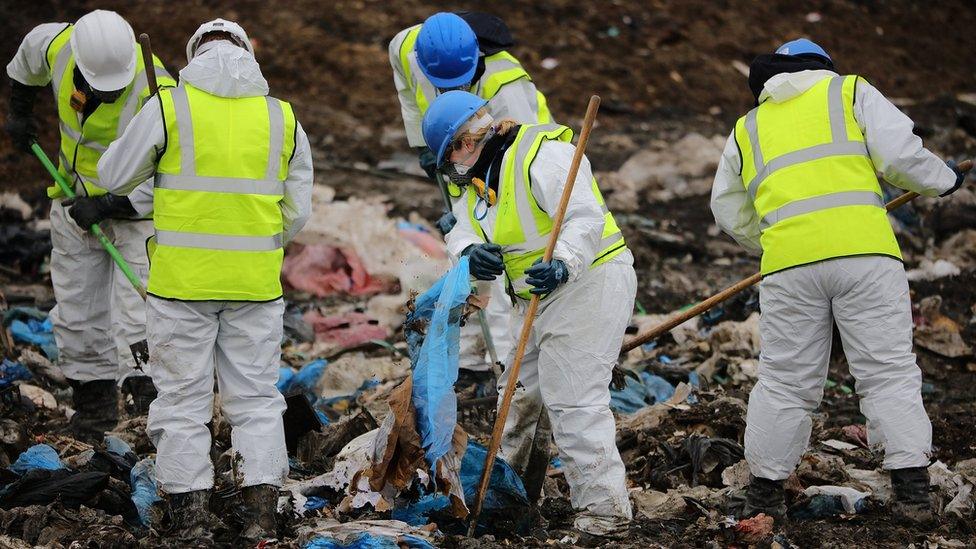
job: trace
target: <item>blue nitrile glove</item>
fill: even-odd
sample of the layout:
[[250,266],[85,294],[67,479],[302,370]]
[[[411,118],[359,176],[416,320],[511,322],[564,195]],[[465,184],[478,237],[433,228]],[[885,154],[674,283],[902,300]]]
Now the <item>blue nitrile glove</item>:
[[960,169],[954,160],[949,160],[945,162],[951,170],[956,174],[956,180],[953,187],[939,196],[941,197],[945,197],[950,195],[960,188],[969,170],[964,171]]
[[453,229],[457,222],[457,220],[453,212],[447,211],[435,223],[435,225],[445,236]]
[[535,287],[529,292],[538,295],[545,295],[551,293],[561,284],[565,283],[568,279],[568,270],[564,262],[557,259],[553,259],[547,262],[542,262],[541,258],[526,270],[527,279],[527,283]]
[[501,252],[501,248],[498,244],[485,243],[468,246],[463,253],[469,257],[470,272],[476,279],[489,281],[493,280],[504,272],[504,265]]

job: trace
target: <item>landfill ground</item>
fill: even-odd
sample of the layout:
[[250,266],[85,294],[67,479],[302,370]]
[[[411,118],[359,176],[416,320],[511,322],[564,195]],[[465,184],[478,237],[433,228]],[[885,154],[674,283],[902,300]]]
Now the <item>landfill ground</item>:
[[[948,199],[919,199],[891,217],[910,275],[918,362],[923,371],[923,397],[933,425],[932,488],[939,523],[919,528],[890,519],[890,487],[881,471],[882,454],[866,444],[864,423],[838,338],[809,450],[787,486],[792,518],[784,523],[727,519],[729,495],[748,481],[741,450],[747,395],[755,381],[759,348],[754,290],[622,359],[622,366],[644,376],[614,394],[618,442],[628,473],[636,522],[624,540],[581,538],[573,533],[567,486],[555,460],[550,464],[538,509],[512,507],[491,512],[488,531],[468,539],[462,522],[439,510],[427,518],[439,528],[396,526],[395,533],[416,535],[439,547],[965,547],[976,546],[973,493],[976,480],[976,193],[971,183]],[[752,57],[800,34],[816,39],[832,53],[841,71],[862,74],[910,115],[927,146],[946,159],[976,156],[976,77],[972,58],[976,10],[971,2],[720,2],[647,1],[579,2],[507,2],[502,14],[520,42],[515,51],[548,99],[556,119],[577,129],[589,94],[600,93],[604,103],[588,151],[607,200],[635,255],[640,290],[631,333],[651,326],[664,315],[710,295],[757,270],[758,262],[715,228],[708,204],[712,176],[729,128],[752,104],[743,73]],[[299,377],[323,357],[329,363],[306,384],[294,383],[329,424],[302,434],[307,417],[294,420],[287,430],[295,435],[291,479],[282,492],[279,547],[304,547],[320,536],[346,536],[390,526],[391,511],[353,500],[353,491],[314,484],[316,479],[349,479],[343,446],[382,423],[395,387],[408,375],[402,308],[414,293],[423,291],[450,267],[432,223],[441,213],[437,189],[422,179],[404,136],[385,46],[394,33],[441,9],[476,8],[480,3],[339,1],[145,3],[41,0],[0,5],[0,59],[9,60],[26,31],[44,21],[71,21],[94,8],[114,8],[152,39],[156,51],[174,74],[184,63],[184,43],[199,23],[218,16],[239,21],[250,33],[273,94],[291,101],[310,138],[317,165],[313,220],[288,251],[284,276],[289,304],[283,359]],[[0,402],[0,486],[8,488],[21,478],[9,468],[27,448],[42,443],[53,447],[71,474],[100,474],[99,486],[31,506],[12,505],[9,489],[0,490],[0,547],[179,547],[159,502],[152,510],[154,529],[145,529],[130,498],[132,463],[153,455],[143,418],[127,418],[114,434],[130,446],[132,456],[86,446],[65,435],[71,392],[40,347],[17,340],[4,357],[27,367],[33,378],[15,382],[21,397]],[[0,309],[48,311],[54,305],[48,266],[50,248],[44,170],[3,138],[0,147]],[[232,473],[229,427],[217,412],[212,428],[218,475],[214,529],[217,546],[236,547],[242,520]],[[459,389],[459,422],[473,440],[486,443],[494,417],[489,400],[466,380]],[[58,127],[47,93],[38,103],[41,145],[53,152]],[[848,510],[839,496],[813,494],[815,487],[845,487],[867,494]]]

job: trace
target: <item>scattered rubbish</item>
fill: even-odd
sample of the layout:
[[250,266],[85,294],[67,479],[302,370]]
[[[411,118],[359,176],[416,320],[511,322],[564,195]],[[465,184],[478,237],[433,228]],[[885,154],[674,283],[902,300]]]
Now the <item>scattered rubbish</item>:
[[943,259],[939,259],[933,262],[927,258],[923,258],[918,267],[907,272],[908,281],[932,280],[949,276],[958,276],[961,272],[960,268],[951,262]]
[[349,348],[369,342],[375,339],[384,339],[390,335],[387,328],[380,325],[378,321],[372,318],[366,313],[351,311],[327,316],[323,316],[318,310],[312,309],[305,313],[303,317],[304,321],[312,327],[317,340],[327,343],[336,348]]
[[33,308],[23,307],[16,307],[4,312],[3,317],[3,325],[8,328],[15,342],[39,346],[49,360],[56,361],[58,357],[58,349],[54,339],[52,323],[45,313]]
[[761,513],[753,517],[739,521],[735,526],[736,537],[741,541],[747,543],[759,543],[772,536],[774,524],[774,517]]
[[435,537],[427,530],[410,526],[404,522],[393,520],[363,520],[341,523],[334,519],[320,518],[310,525],[304,525],[298,529],[299,539],[304,540],[301,546],[305,549],[397,549],[404,545],[410,549],[433,549],[431,542]]
[[0,360],[0,388],[7,387],[17,381],[29,380],[33,377],[31,371],[22,364],[18,362],[13,362],[7,359]]
[[37,444],[22,453],[18,458],[9,468],[9,470],[19,475],[24,475],[30,471],[39,469],[44,470],[52,470],[63,469],[64,467],[56,450],[47,444]]
[[971,348],[962,339],[959,324],[941,313],[942,297],[937,295],[927,297],[921,300],[918,305],[919,315],[916,320],[915,335],[915,341],[917,345],[935,353],[951,358],[971,355]]
[[821,495],[826,496],[836,497],[840,499],[844,512],[852,514],[862,511],[865,507],[864,500],[872,495],[867,492],[863,492],[852,488],[840,486],[831,486],[810,486],[803,491],[803,494],[808,497],[812,497]]
[[109,482],[109,474],[101,472],[76,472],[61,468],[56,470],[40,469],[32,469],[25,473],[21,478],[4,488],[0,495],[0,508],[7,509],[32,505],[45,505],[59,499],[67,507],[75,508],[85,503],[107,487]]
[[49,392],[37,386],[29,384],[23,383],[19,385],[20,394],[25,398],[32,402],[36,406],[49,409],[58,409],[58,403],[55,397]]
[[282,279],[293,289],[308,292],[318,297],[323,297],[336,294],[367,295],[393,290],[394,282],[370,276],[356,252],[348,248],[338,248],[323,244],[313,244],[309,245],[291,244],[282,266]]
[[144,458],[136,463],[132,468],[130,474],[131,499],[137,510],[142,525],[148,527],[152,521],[152,515],[151,510],[154,503],[160,500],[157,487],[154,462],[154,458]]

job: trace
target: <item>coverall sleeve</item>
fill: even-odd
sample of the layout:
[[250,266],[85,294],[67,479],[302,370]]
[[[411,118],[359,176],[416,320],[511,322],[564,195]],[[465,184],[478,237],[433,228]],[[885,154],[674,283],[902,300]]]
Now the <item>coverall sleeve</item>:
[[495,120],[510,118],[521,124],[538,124],[538,111],[537,90],[533,82],[527,78],[522,78],[501,87],[498,92],[489,102],[489,111]]
[[284,241],[289,242],[303,227],[311,215],[311,199],[313,183],[313,162],[308,138],[302,126],[296,121],[296,127],[295,152],[289,164],[288,175],[284,183],[284,197],[279,204],[281,209],[283,221]]
[[[553,256],[566,264],[569,273],[568,282],[576,281],[594,260],[599,252],[605,223],[603,211],[592,191],[593,177],[589,160],[584,156],[580,164],[575,183],[566,211]],[[546,141],[541,146],[529,172],[532,192],[539,206],[551,216],[555,217],[575,150],[572,144],[556,141]]]
[[[121,136],[111,143],[108,149],[101,157],[98,163],[98,171],[100,183],[109,192],[119,195],[130,195],[141,183],[151,185],[159,155],[164,151],[166,141],[165,130],[159,100],[154,98],[146,103],[143,107],[133,118]],[[138,214],[146,215],[136,203],[139,199],[134,200],[130,198]],[[145,189],[140,189],[139,195],[144,195]]]
[[859,78],[857,82],[854,110],[854,115],[865,137],[867,147],[874,166],[886,181],[900,188],[927,196],[936,196],[949,190],[955,185],[956,175],[942,160],[924,147],[921,138],[913,133],[914,122],[863,78]]
[[400,61],[400,50],[411,27],[400,32],[392,39],[389,45],[389,56],[401,108],[401,112],[408,141],[409,147],[426,147],[421,131],[422,114],[417,103],[412,89]]
[[746,249],[755,252],[761,252],[759,216],[742,180],[741,173],[741,158],[733,131],[727,141],[714,178],[711,196],[711,209],[717,225]]
[[24,37],[14,57],[7,65],[7,73],[10,78],[22,84],[29,86],[45,86],[51,82],[53,68],[48,66],[47,57],[47,50],[52,40],[70,24],[66,23],[46,23],[37,26]]
[[460,197],[454,200],[452,210],[457,220],[457,222],[453,229],[447,234],[445,238],[449,254],[454,257],[459,257],[464,250],[470,245],[483,243],[484,241],[472,223],[467,211],[467,189]]

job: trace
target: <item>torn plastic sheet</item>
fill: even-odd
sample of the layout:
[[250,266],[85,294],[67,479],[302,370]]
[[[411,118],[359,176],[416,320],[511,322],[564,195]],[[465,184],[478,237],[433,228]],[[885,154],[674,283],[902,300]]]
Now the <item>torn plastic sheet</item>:
[[432,469],[438,460],[450,451],[457,415],[457,400],[453,386],[457,379],[461,312],[471,291],[468,258],[463,256],[457,264],[428,290],[414,300],[414,310],[408,313],[405,326],[413,373],[412,399],[417,413],[417,429],[420,435],[427,462]]
[[148,527],[151,520],[151,508],[154,503],[160,500],[157,489],[154,462],[154,458],[145,458],[135,464],[130,472],[131,499],[137,510],[141,524]]
[[9,470],[19,475],[24,475],[30,471],[39,469],[46,470],[56,470],[66,468],[61,461],[57,451],[52,447],[46,444],[38,444],[32,446],[22,453],[14,463],[10,465]]
[[394,520],[362,520],[343,523],[331,518],[320,518],[310,525],[303,525],[296,529],[300,539],[305,541],[301,546],[305,549],[398,549],[403,546],[414,549],[433,549],[433,537],[427,529],[415,528],[403,522]]
[[19,362],[14,362],[4,358],[0,363],[0,388],[6,387],[12,384],[16,381],[30,380],[33,376],[29,369]]

